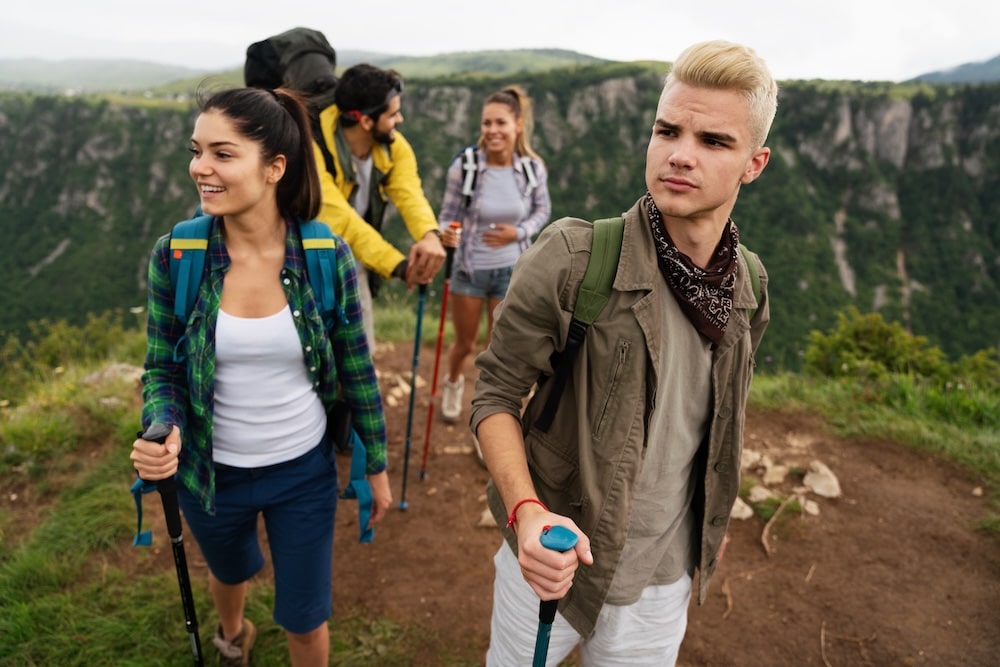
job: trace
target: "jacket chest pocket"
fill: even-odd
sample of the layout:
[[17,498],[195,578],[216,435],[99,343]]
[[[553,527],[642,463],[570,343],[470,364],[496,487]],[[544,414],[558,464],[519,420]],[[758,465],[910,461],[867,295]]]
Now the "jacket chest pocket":
[[614,347],[606,373],[591,378],[590,394],[599,400],[598,409],[592,412],[596,418],[592,425],[594,439],[604,438],[605,430],[627,425],[615,417],[622,411],[631,411],[636,409],[636,402],[641,400],[641,376],[637,382],[629,382],[628,370],[630,363],[631,343],[625,339],[619,339]]

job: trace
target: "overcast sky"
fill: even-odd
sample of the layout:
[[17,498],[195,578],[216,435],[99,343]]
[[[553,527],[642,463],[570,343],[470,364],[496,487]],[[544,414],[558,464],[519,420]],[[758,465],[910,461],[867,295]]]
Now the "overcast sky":
[[778,80],[813,78],[900,81],[928,72],[986,60],[1000,54],[1000,2],[981,0],[717,0],[671,3],[660,0],[505,0],[497,3],[474,0],[362,0],[349,3],[336,0],[170,0],[150,4],[133,0],[17,0],[4,10],[0,23],[0,58],[136,58],[209,70],[241,66],[247,44],[300,24],[322,30],[335,47],[404,55],[423,55],[492,49],[559,48],[615,60],[650,59],[672,61],[683,48],[696,41],[719,38],[751,45],[765,58]]

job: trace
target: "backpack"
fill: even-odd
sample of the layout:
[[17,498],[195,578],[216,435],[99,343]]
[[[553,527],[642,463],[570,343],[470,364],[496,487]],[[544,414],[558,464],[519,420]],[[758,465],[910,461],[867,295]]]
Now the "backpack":
[[[175,291],[174,313],[177,318],[186,322],[197,296],[204,271],[210,231],[213,219],[212,215],[198,215],[193,218],[177,223],[171,231],[169,264],[171,281]],[[299,223],[306,263],[307,276],[328,331],[344,320],[344,315],[336,298],[336,264],[335,243],[330,227],[315,220]],[[180,340],[174,354],[175,361],[181,361]]]
[[[624,219],[620,217],[595,220],[590,257],[578,294],[567,337],[567,342],[564,350],[553,354],[553,374],[547,381],[555,382],[553,391],[549,394],[542,411],[532,425],[545,433],[549,429],[567,380],[570,374],[573,358],[584,340],[588,328],[592,324],[608,302],[617,270],[624,230]],[[741,243],[739,249],[748,267],[752,287],[758,302],[761,296],[758,267],[749,254],[749,250]],[[751,320],[755,314],[756,309],[752,309],[748,315]]]
[[[462,168],[464,172],[463,187],[462,191],[466,210],[470,206],[477,179],[478,171],[477,157],[478,158],[477,146],[469,145],[458,151],[453,159],[463,157]],[[535,175],[532,161],[530,157],[522,156],[520,160],[526,174],[528,182],[524,196],[528,196],[537,185],[537,179]]]
[[[198,215],[194,218],[176,223],[171,232],[169,262],[171,282],[174,289],[174,315],[185,323],[196,300],[205,268],[207,251],[213,215]],[[306,273],[327,332],[346,320],[336,296],[336,242],[330,229],[326,224],[314,220],[309,222],[299,221],[299,228],[306,261]],[[328,437],[339,450],[352,452],[350,480],[341,495],[343,499],[358,499],[359,505],[360,542],[370,542],[373,538],[373,530],[368,526],[371,512],[372,494],[366,475],[366,453],[363,442],[350,425],[351,413],[345,401],[338,399],[328,414]],[[185,340],[182,336],[174,351],[174,360],[180,363],[185,357],[181,349]]]
[[336,171],[332,156],[323,139],[318,117],[321,111],[334,103],[335,91],[338,79],[335,73],[336,63],[336,52],[322,32],[310,28],[296,27],[252,44],[247,48],[244,69],[245,86],[272,89],[282,86],[299,91],[305,95],[308,105],[314,139],[321,149],[327,170],[335,175]]

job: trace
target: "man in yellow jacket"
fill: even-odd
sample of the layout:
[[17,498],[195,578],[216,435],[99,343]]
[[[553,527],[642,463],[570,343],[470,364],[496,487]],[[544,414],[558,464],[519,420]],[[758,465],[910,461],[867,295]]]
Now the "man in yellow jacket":
[[[443,264],[445,254],[436,217],[423,192],[413,148],[395,128],[403,121],[401,106],[402,80],[398,73],[365,64],[359,64],[345,70],[338,83],[333,104],[320,112],[319,119],[321,131],[316,141],[315,151],[322,189],[322,206],[318,218],[349,244],[355,256],[368,270],[358,272],[365,328],[370,348],[374,351],[372,289],[381,278],[399,277],[411,284],[425,284],[431,281]],[[407,257],[382,237],[381,228],[386,208],[390,200],[399,212],[414,242]]]

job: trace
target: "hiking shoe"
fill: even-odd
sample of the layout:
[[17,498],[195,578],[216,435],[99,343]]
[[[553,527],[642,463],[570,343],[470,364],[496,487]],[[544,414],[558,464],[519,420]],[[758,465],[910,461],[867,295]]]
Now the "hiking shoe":
[[242,628],[239,634],[231,640],[226,640],[223,635],[221,624],[218,625],[212,642],[220,652],[219,667],[248,667],[250,660],[250,651],[255,641],[256,635],[256,630],[254,626],[249,620],[244,618]]
[[460,418],[462,411],[462,407],[464,392],[464,376],[459,376],[458,381],[452,382],[446,377],[444,378],[441,411],[443,420],[447,423],[454,423]]

